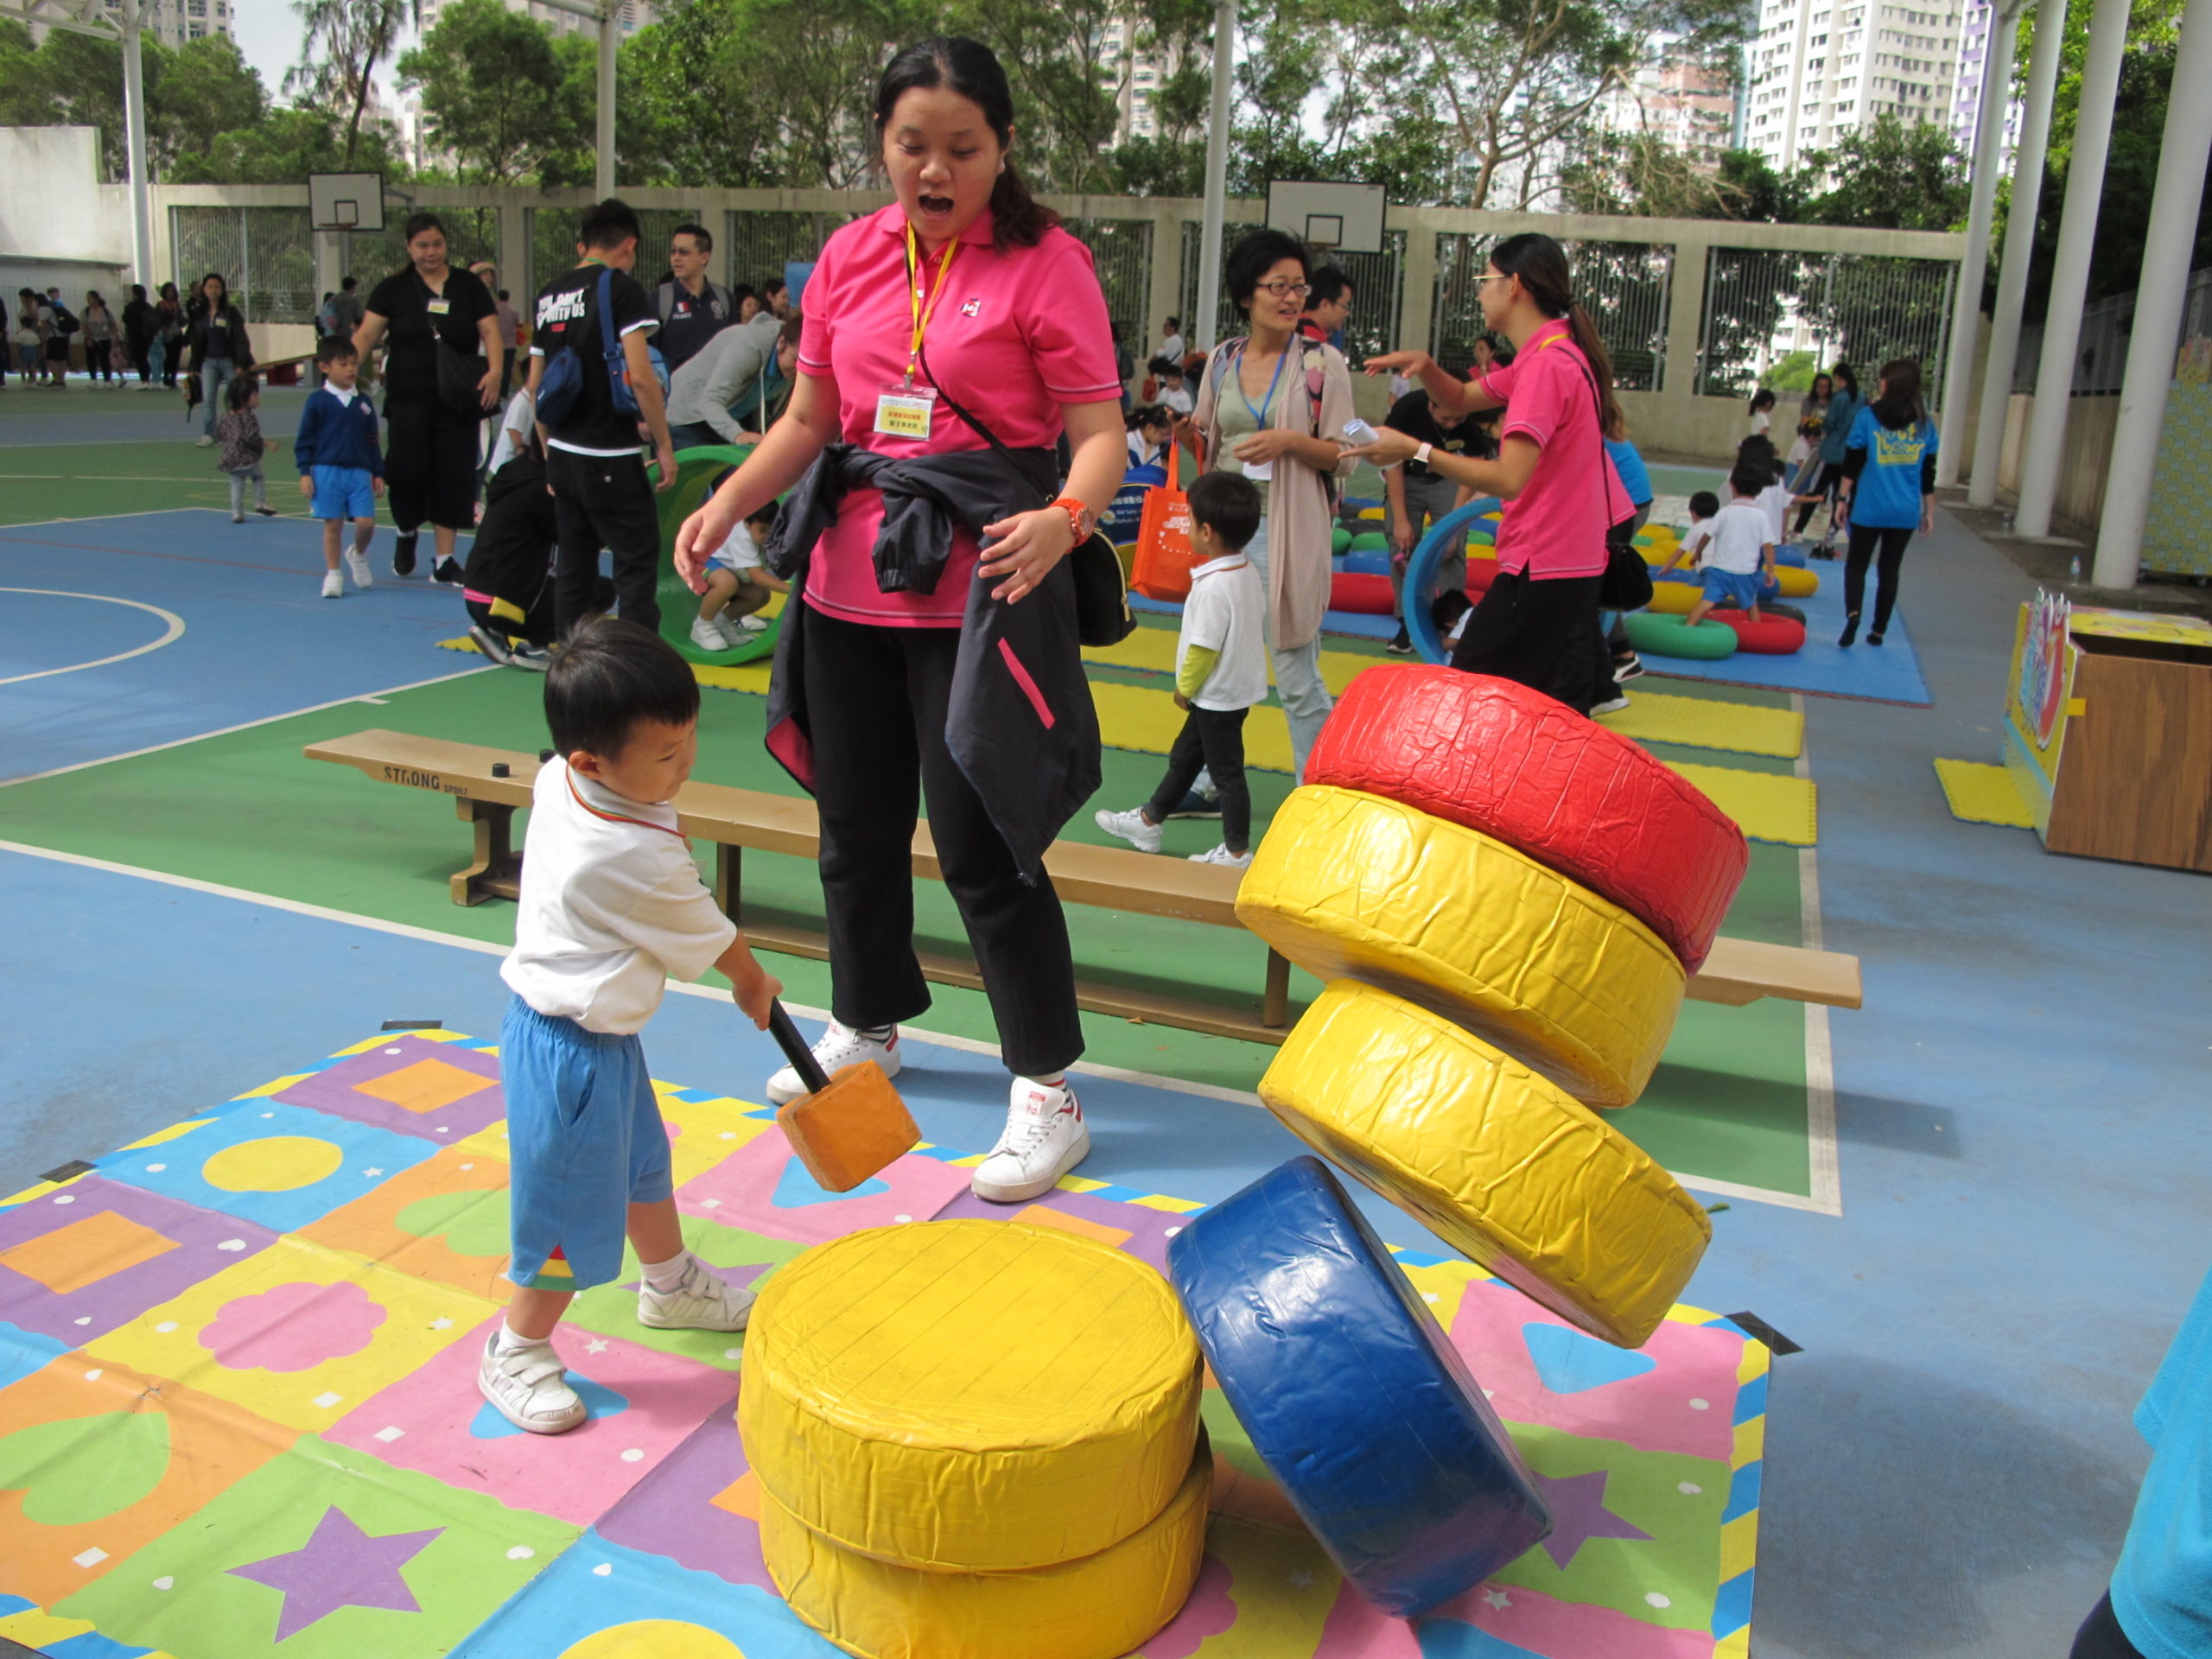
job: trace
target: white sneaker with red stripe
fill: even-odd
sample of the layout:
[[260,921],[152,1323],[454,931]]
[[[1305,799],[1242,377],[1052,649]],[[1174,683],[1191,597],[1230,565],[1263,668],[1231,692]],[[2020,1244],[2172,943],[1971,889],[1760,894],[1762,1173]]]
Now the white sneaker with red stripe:
[[1065,1081],[1055,1088],[1018,1077],[1013,1082],[1007,1125],[993,1150],[974,1171],[971,1188],[977,1198],[994,1203],[1017,1203],[1034,1199],[1052,1189],[1061,1177],[1079,1165],[1090,1153],[1090,1138],[1078,1102]]

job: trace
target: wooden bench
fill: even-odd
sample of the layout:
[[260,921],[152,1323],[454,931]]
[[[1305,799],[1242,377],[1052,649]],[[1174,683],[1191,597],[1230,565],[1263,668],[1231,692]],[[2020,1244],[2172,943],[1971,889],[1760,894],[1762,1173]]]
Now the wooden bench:
[[[378,781],[449,795],[474,836],[472,861],[449,879],[454,901],[463,906],[518,895],[521,858],[512,839],[514,810],[529,805],[539,763],[533,754],[371,729],[307,747],[306,758],[348,766]],[[714,897],[760,948],[819,960],[827,959],[826,940],[819,932],[775,923],[747,924],[742,918],[742,855],[746,849],[814,860],[819,856],[818,820],[811,799],[692,781],[674,799],[682,832],[715,847]],[[1057,891],[1065,903],[1241,929],[1234,907],[1240,871],[1122,849],[1060,841],[1053,843],[1044,861]],[[1766,996],[1851,1008],[1861,1007],[1860,963],[1850,956],[1723,938],[1687,988],[1694,999],[1738,1007]],[[1091,981],[1078,981],[1077,999],[1083,1008],[1117,1017],[1271,1044],[1282,1042],[1289,1024],[1289,964],[1268,950],[1262,995],[1256,1010],[1241,1010],[1188,997]],[[924,976],[932,981],[980,990],[982,982],[972,959],[918,951]],[[943,880],[925,821],[913,837],[912,870],[918,878]]]

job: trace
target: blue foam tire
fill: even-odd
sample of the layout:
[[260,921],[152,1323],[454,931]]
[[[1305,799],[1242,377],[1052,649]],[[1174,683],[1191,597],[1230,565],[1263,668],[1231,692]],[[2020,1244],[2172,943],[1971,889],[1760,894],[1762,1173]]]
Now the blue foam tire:
[[1422,659],[1433,665],[1446,665],[1449,658],[1431,613],[1441,561],[1448,550],[1463,549],[1472,528],[1484,521],[1484,515],[1499,510],[1500,503],[1497,498],[1478,498],[1442,516],[1431,527],[1410,556],[1402,584],[1404,626]]
[[1355,549],[1345,556],[1343,569],[1351,573],[1389,575],[1391,568],[1390,556],[1386,552]]
[[1530,1473],[1469,1371],[1408,1281],[1324,1164],[1304,1155],[1287,1162],[1187,1224],[1169,1245],[1168,1271],[1224,1393],[1260,1458],[1347,1578],[1387,1613],[1413,1618],[1472,1587],[1537,1544],[1551,1530],[1551,1516]]

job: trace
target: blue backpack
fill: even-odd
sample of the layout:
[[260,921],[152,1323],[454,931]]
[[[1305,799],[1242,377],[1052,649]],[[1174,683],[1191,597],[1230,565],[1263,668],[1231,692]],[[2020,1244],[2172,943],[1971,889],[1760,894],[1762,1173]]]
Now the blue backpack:
[[[537,412],[538,421],[550,428],[563,422],[582,394],[584,380],[583,361],[579,350],[573,346],[552,355],[541,378]],[[611,316],[611,268],[601,268],[595,307],[600,323],[601,345],[613,405],[617,414],[638,419],[642,413],[630,383],[626,357],[613,330]],[[670,377],[658,347],[648,346],[649,361],[664,400],[669,391]]]

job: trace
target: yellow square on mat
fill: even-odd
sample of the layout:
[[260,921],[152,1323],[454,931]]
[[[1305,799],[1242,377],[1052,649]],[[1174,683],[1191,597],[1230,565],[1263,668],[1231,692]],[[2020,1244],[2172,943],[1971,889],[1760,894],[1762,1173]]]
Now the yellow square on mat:
[[377,1078],[353,1085],[355,1091],[393,1104],[412,1113],[423,1114],[439,1110],[494,1085],[492,1080],[433,1058],[426,1058]]
[[503,1116],[454,1145],[453,1150],[493,1158],[503,1161],[512,1161],[507,1121]]
[[1,1264],[59,1294],[66,1295],[180,1248],[176,1241],[112,1211],[103,1211],[23,1243],[0,1255]]
[[392,1382],[416,1370],[491,1315],[494,1304],[459,1290],[410,1278],[352,1255],[285,1236],[269,1249],[216,1274],[86,1346],[85,1352],[201,1390],[286,1426],[320,1433]]
[[658,1103],[670,1135],[673,1181],[677,1188],[720,1163],[758,1137],[775,1130],[774,1120],[747,1116],[753,1104],[728,1096],[704,1101],[687,1101],[663,1094]]

